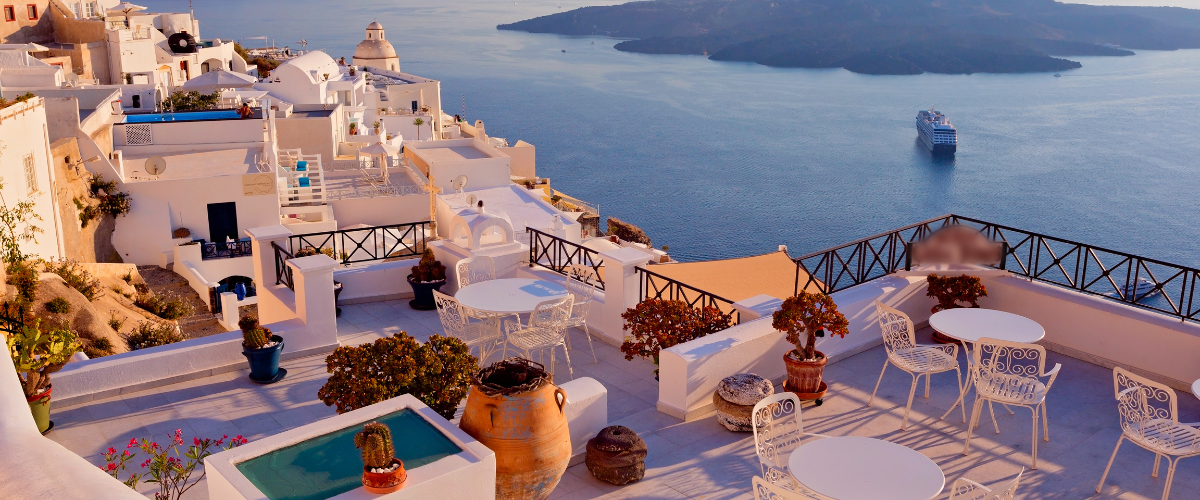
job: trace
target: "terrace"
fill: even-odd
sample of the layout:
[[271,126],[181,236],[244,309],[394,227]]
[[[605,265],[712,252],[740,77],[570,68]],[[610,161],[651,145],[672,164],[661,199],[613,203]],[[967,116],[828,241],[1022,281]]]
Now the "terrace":
[[[1153,454],[1135,446],[1123,446],[1100,494],[1093,491],[1120,434],[1111,365],[1131,367],[1178,388],[1196,369],[1197,337],[1190,319],[1197,313],[1188,299],[1197,273],[1187,267],[1166,273],[1169,264],[1138,258],[1115,258],[1107,251],[951,215],[799,258],[794,286],[830,292],[852,323],[846,339],[823,339],[818,347],[831,355],[824,376],[830,389],[821,406],[803,406],[804,431],[826,435],[871,437],[903,445],[931,458],[945,474],[947,487],[937,499],[947,499],[951,482],[962,476],[989,486],[1026,468],[1016,498],[1140,499],[1161,497],[1166,472],[1152,479]],[[592,377],[607,389],[607,422],[636,430],[649,448],[644,479],[622,487],[597,481],[581,463],[569,468],[550,498],[751,499],[750,477],[761,474],[751,434],[728,432],[700,401],[711,398],[712,390],[694,384],[717,373],[696,352],[731,338],[734,344],[711,356],[725,356],[721,363],[761,374],[779,385],[779,333],[768,333],[770,321],[752,300],[731,304],[679,282],[663,284],[661,275],[616,269],[619,253],[597,256],[561,244],[555,252],[531,250],[530,261],[544,265],[526,272],[545,278],[568,263],[593,265],[606,271],[600,319],[594,332],[597,363],[593,363],[582,330],[570,329],[575,378]],[[940,419],[958,395],[952,375],[933,377],[930,398],[915,398],[907,432],[899,430],[911,380],[892,371],[882,378],[873,406],[866,406],[886,356],[870,304],[878,299],[906,311],[918,325],[918,343],[931,344],[923,275],[906,268],[907,247],[944,223],[970,224],[1009,244],[1001,269],[972,269],[983,277],[991,295],[981,305],[1029,316],[1045,326],[1049,365],[1062,363],[1061,375],[1047,399],[1050,441],[1038,443],[1038,469],[1030,471],[1030,416],[996,409],[999,435],[981,419],[969,455],[962,455],[965,426],[958,410]],[[230,371],[55,408],[56,428],[47,436],[96,465],[103,450],[141,436],[160,436],[181,428],[186,436],[246,435],[252,442],[335,415],[315,395],[328,376],[322,354],[285,359],[288,377],[268,387],[251,384],[244,369]],[[661,382],[655,381],[651,362],[636,358],[630,362],[612,345],[620,332],[602,314],[618,306],[603,300],[632,293],[638,300],[663,295],[740,312],[740,326],[663,351]],[[422,342],[443,329],[436,312],[414,311],[403,299],[344,306],[336,325],[338,344],[357,346],[404,330]],[[1083,257],[1103,263],[1102,277],[1129,281],[1147,276],[1162,293],[1111,297],[1098,289]],[[1194,498],[1200,490],[1200,461],[1183,461],[1175,473],[1172,498]],[[1180,421],[1200,421],[1200,399],[1182,391],[1178,394]],[[763,336],[767,354],[740,357]],[[848,478],[870,474],[850,462],[842,464]],[[201,482],[186,498],[211,498]],[[1051,268],[1070,278],[1065,285],[1048,273]],[[555,383],[566,382],[565,370],[558,372]],[[296,301],[303,300],[298,280]],[[1130,343],[1130,331],[1142,335]]]

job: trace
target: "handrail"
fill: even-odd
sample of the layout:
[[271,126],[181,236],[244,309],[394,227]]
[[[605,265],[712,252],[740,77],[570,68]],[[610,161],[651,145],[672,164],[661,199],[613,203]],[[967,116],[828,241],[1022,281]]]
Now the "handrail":
[[284,284],[290,289],[294,291],[294,285],[292,269],[285,262],[293,258],[292,254],[278,245],[276,242],[272,241],[271,244],[273,248],[275,256],[275,285]]
[[733,316],[733,324],[741,324],[740,313],[732,301],[640,267],[634,269],[639,275],[640,302],[650,299],[675,300],[683,301],[693,308],[714,307]]
[[803,288],[814,286],[824,293],[832,293],[891,274],[903,268],[908,256],[908,244],[922,239],[935,230],[950,225],[965,225],[978,230],[989,240],[1006,243],[1003,261],[992,267],[1006,270],[1016,275],[1176,317],[1182,320],[1200,321],[1200,305],[1195,296],[1200,276],[1200,269],[1189,267],[963,216],[948,214],[794,259],[797,265],[796,292],[801,289],[800,271],[809,273]]
[[293,236],[288,239],[288,247],[292,254],[304,248],[312,248],[328,254],[342,264],[347,265],[354,263],[396,258],[410,257],[420,255],[426,247],[428,221],[400,224],[302,234]]
[[567,269],[572,265],[584,265],[592,268],[596,274],[596,285],[599,290],[604,290],[605,286],[602,274],[600,270],[602,261],[598,252],[561,238],[532,228],[526,227],[527,232],[530,236],[529,247],[529,266],[540,265],[554,272],[564,275],[568,275]]
[[207,242],[201,244],[201,256],[202,260],[208,260],[224,258],[232,258],[243,257],[252,255],[252,241],[248,241],[225,242]]

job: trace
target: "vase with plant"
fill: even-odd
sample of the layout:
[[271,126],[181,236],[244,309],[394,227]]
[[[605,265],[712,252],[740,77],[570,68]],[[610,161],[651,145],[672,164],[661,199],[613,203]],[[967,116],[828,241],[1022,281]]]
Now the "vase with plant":
[[352,135],[357,135],[358,131],[358,123],[356,122],[351,122],[349,126],[349,134]]
[[[987,296],[987,291],[980,278],[975,276],[961,275],[956,277],[931,274],[927,276],[927,296],[937,299],[938,304],[931,308],[932,313],[958,308],[979,308],[978,299]],[[935,331],[933,335],[934,341],[945,344],[959,342],[954,339]]]
[[[621,314],[625,322],[622,330],[629,332],[620,348],[628,361],[635,357],[650,358],[657,367],[661,350],[729,328],[732,324],[732,316],[713,306],[694,308],[681,300],[648,299]],[[658,368],[654,373],[658,376]]]
[[377,120],[373,122],[373,127],[375,135],[380,133],[381,123],[379,120]]
[[786,340],[796,347],[783,355],[787,373],[784,389],[794,393],[802,399],[821,401],[828,386],[822,379],[823,370],[828,360],[824,354],[816,350],[816,342],[818,337],[833,336],[845,337],[848,333],[848,320],[838,310],[832,298],[826,294],[801,291],[798,295],[788,298],[773,315],[772,327],[786,334]]
[[284,342],[281,336],[272,334],[269,328],[261,326],[256,318],[250,317],[243,317],[237,322],[243,333],[243,354],[247,359],[250,366],[250,373],[249,378],[254,382],[262,384],[269,384],[279,381],[286,375],[287,370],[279,367],[280,355],[284,346]]
[[388,493],[400,490],[407,478],[407,474],[402,461],[395,458],[394,447],[389,428],[384,424],[376,422],[371,422],[364,425],[363,430],[356,434],[354,439],[355,447],[360,450],[364,466],[362,480],[364,487],[368,492],[378,494]]
[[417,266],[412,267],[411,274],[406,278],[414,291],[414,299],[410,301],[410,305],[413,309],[422,310],[432,310],[437,308],[433,296],[433,290],[439,290],[446,282],[445,266],[435,259],[432,249],[426,248]]
[[34,319],[7,335],[7,346],[18,375],[19,380],[39,431],[44,434],[53,428],[53,424],[50,420],[50,403],[52,392],[50,374],[61,369],[75,352],[80,351],[82,347],[75,333],[66,325],[42,331],[40,320]]

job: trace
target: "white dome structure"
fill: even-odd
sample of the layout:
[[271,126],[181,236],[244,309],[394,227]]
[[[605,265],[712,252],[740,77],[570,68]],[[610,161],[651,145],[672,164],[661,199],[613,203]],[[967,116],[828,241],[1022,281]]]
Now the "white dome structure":
[[369,66],[399,72],[400,68],[399,58],[392,44],[385,39],[383,26],[377,22],[373,22],[366,28],[364,40],[357,45],[352,61],[354,66]]

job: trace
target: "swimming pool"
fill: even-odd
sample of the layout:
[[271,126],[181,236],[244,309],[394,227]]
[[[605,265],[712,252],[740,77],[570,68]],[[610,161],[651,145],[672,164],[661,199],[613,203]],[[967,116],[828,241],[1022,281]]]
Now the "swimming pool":
[[212,111],[194,111],[154,114],[136,114],[126,115],[125,123],[145,123],[162,122],[185,121],[201,121],[231,119],[235,119],[239,118],[237,110],[214,110]]

